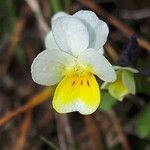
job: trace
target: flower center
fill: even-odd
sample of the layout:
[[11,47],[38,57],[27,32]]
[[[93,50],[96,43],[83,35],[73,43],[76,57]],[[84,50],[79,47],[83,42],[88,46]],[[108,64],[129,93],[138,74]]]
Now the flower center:
[[71,66],[65,69],[64,74],[66,76],[71,76],[75,75],[80,76],[87,76],[91,74],[92,74],[92,70],[90,66],[84,66],[81,64],[77,64],[72,66]]

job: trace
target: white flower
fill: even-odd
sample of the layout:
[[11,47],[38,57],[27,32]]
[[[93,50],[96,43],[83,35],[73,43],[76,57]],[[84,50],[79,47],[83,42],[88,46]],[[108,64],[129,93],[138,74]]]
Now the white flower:
[[106,23],[97,17],[94,12],[90,11],[82,11],[82,10],[71,16],[65,13],[59,13],[55,15],[52,19],[52,31],[49,32],[45,40],[46,50],[42,52],[35,58],[31,67],[32,78],[36,83],[49,86],[59,83],[56,89],[52,103],[55,110],[60,113],[66,113],[76,111],[78,111],[82,114],[90,114],[94,112],[98,107],[100,102],[100,90],[97,82],[94,76],[95,74],[101,79],[108,82],[112,82],[116,79],[116,75],[114,69],[108,61],[103,55],[103,46],[106,42],[109,31]]

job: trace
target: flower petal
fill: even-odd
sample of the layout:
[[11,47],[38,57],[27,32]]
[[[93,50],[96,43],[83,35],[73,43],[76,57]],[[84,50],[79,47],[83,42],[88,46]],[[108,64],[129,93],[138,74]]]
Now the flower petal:
[[76,56],[88,47],[89,43],[89,35],[87,29],[81,21],[73,17],[67,16],[63,17],[61,17],[57,19],[52,22],[52,31],[55,39],[58,45],[62,50],[72,54]]
[[133,73],[126,70],[123,70],[122,73],[122,80],[124,84],[130,93],[135,94],[135,87],[134,74]]
[[93,49],[88,49],[86,50],[80,54],[78,58],[81,63],[85,65],[89,65],[92,69],[93,73],[95,74],[101,79],[108,82],[112,82],[115,81],[116,77],[116,74],[112,66],[106,58],[97,51]]
[[124,97],[125,96],[129,93],[128,89],[125,87],[122,81],[123,80],[118,80],[112,83],[110,83],[108,88],[109,92],[112,96],[118,100],[122,101]]
[[67,113],[77,111],[81,113],[82,114],[87,115],[92,113],[98,108],[100,101],[100,92],[98,84],[94,76],[95,75],[89,74],[86,76],[81,76],[77,75],[69,76],[64,77],[64,78],[58,85],[55,92],[52,104],[55,110],[60,113]]
[[98,52],[103,55],[104,53],[104,48],[103,47],[99,49]]
[[45,45],[46,49],[50,50],[54,49],[55,51],[55,49],[59,49],[59,48],[53,36],[52,31],[50,31],[47,35],[45,39]]
[[94,32],[95,38],[94,42],[93,43],[92,48],[97,49],[99,49],[106,43],[109,32],[108,26],[107,25],[104,21],[100,20],[99,21],[99,22],[96,27]]
[[32,79],[37,83],[43,85],[47,85],[47,86],[56,84],[57,83],[63,78],[63,72],[66,66],[72,65],[73,62],[74,64],[74,58],[70,55],[64,52],[57,50],[48,51],[50,50],[44,50],[46,51],[41,52],[34,60],[31,67],[31,71]]
[[90,38],[90,41],[89,48],[100,49],[105,43],[106,42],[109,31],[107,24],[103,21],[98,18],[94,12],[85,10],[80,10],[82,11],[79,11],[72,16],[74,16],[80,19],[86,26],[88,30]]
[[60,17],[68,16],[69,14],[66,13],[62,11],[59,12],[57,12],[54,16],[53,15],[51,21],[53,21],[59,18]]
[[77,12],[72,16],[74,16],[82,20],[87,26],[88,27],[94,29],[97,25],[99,23],[99,19],[94,12],[87,10],[81,10]]

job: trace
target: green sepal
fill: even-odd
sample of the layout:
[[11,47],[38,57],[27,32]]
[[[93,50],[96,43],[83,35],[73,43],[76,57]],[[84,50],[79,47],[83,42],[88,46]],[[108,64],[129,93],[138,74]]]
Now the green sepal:
[[125,85],[129,92],[129,93],[134,94],[135,94],[135,85],[134,74],[133,73],[126,70],[122,70],[122,81],[124,85]]

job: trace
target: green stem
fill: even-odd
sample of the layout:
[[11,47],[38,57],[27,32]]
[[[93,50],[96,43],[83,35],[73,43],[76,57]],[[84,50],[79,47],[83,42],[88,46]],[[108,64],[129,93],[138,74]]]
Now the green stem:
[[65,11],[68,13],[72,12],[71,11],[71,0],[64,0],[65,7]]
[[60,0],[50,0],[50,4],[51,2],[53,12],[55,13],[62,10],[62,9],[61,5]]

